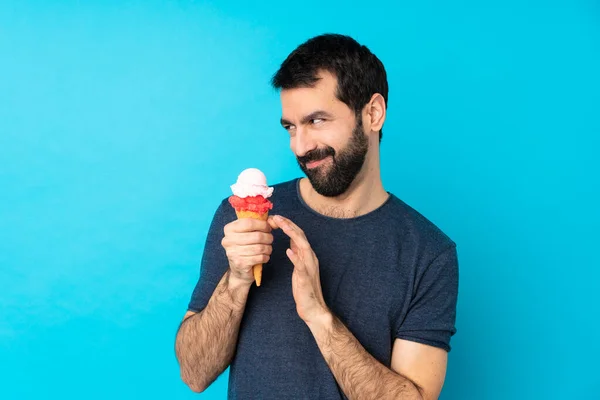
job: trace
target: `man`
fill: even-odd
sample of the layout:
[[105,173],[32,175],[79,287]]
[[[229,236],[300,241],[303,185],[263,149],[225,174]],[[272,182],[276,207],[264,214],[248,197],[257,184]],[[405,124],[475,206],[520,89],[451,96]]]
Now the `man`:
[[[458,267],[455,243],[419,213],[385,190],[380,177],[380,139],[386,112],[388,86],[384,67],[374,54],[347,36],[324,35],[308,40],[288,56],[273,79],[273,86],[281,90],[282,124],[289,134],[291,147],[306,178],[276,185],[272,199],[274,207],[268,221],[238,219],[225,199],[218,209],[209,231],[202,262],[201,275],[177,335],[176,350],[183,380],[194,391],[204,391],[230,364],[229,399],[438,399],[445,377],[450,338],[455,332],[455,317],[458,285]],[[261,287],[253,286],[252,265],[265,262]]]

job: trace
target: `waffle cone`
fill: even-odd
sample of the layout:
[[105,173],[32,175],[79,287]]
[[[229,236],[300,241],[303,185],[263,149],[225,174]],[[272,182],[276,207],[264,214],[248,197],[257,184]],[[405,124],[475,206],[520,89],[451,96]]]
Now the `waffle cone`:
[[[256,212],[243,210],[236,210],[236,214],[238,219],[245,218],[249,218],[266,221],[268,218],[268,211],[263,214],[260,214]],[[253,266],[253,273],[255,281],[257,286],[261,285],[262,274],[262,270],[263,264],[258,264]]]

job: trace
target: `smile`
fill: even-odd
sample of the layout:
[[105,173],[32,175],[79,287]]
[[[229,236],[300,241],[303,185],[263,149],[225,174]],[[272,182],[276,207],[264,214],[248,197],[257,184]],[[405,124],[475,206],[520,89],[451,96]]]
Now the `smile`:
[[321,165],[329,159],[330,159],[330,156],[328,156],[323,159],[306,163],[306,168],[309,169],[313,169]]

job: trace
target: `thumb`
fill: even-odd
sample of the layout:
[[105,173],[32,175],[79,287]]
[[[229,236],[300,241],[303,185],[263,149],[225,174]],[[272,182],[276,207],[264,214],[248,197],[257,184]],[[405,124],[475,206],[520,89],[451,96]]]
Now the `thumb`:
[[290,248],[286,249],[286,254],[294,266],[297,271],[303,273],[306,269],[304,264],[296,252],[295,252]]

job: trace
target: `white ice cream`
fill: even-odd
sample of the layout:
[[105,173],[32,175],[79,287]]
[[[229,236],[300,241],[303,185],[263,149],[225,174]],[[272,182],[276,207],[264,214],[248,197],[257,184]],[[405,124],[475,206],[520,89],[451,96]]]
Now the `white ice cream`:
[[263,172],[255,168],[248,168],[239,175],[236,183],[231,186],[233,194],[241,198],[251,197],[260,195],[265,198],[267,198],[271,196],[273,192],[273,187],[268,187],[266,177]]

